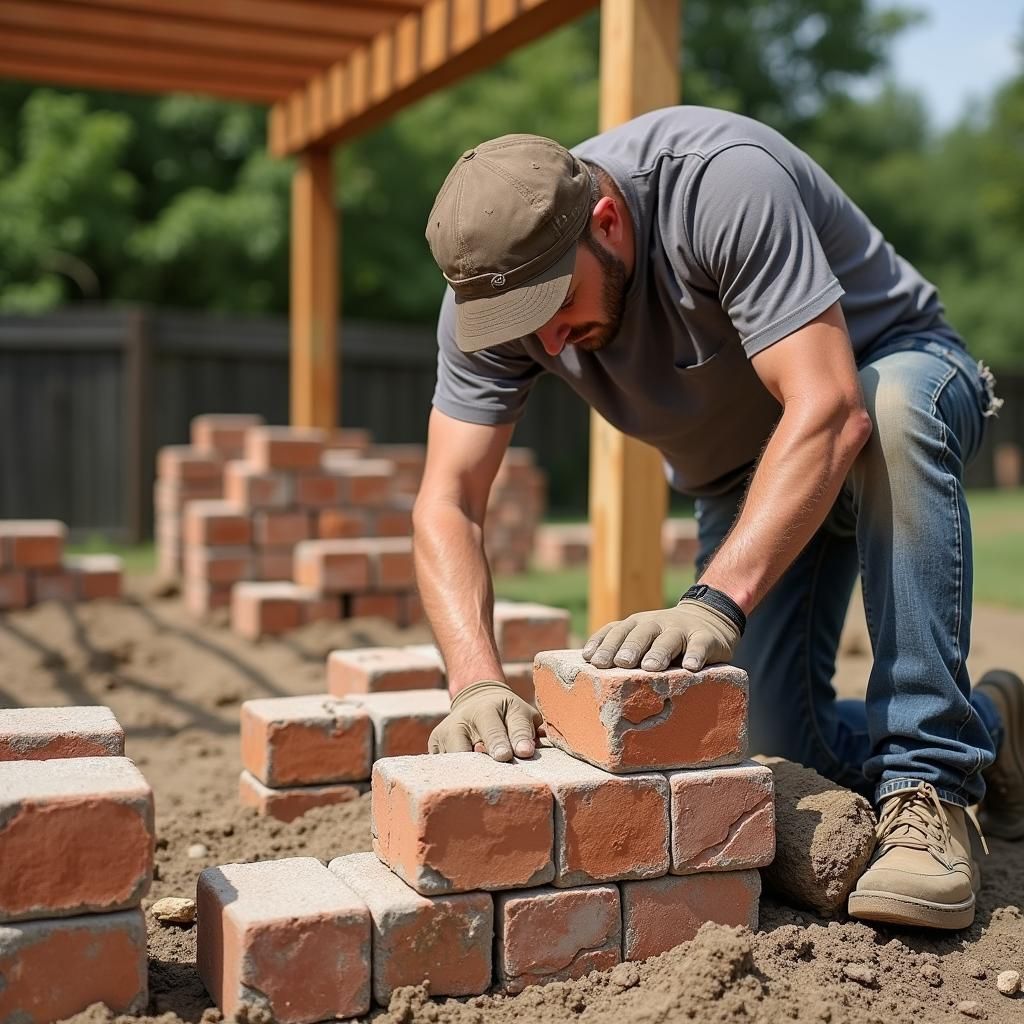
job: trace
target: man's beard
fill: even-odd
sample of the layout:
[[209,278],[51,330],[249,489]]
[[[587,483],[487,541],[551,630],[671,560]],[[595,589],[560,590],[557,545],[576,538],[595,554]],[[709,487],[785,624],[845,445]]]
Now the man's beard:
[[620,329],[624,313],[627,274],[624,262],[597,242],[588,232],[580,240],[596,258],[602,271],[602,282],[601,301],[603,320],[584,323],[573,328],[567,337],[566,342],[584,351],[593,352],[602,349],[612,341]]

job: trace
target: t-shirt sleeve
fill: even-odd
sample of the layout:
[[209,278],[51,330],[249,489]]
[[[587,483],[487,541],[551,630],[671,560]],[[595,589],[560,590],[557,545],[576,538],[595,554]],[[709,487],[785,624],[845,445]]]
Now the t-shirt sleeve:
[[719,299],[739,335],[748,357],[756,354],[816,318],[843,295],[843,288],[833,273],[796,184],[786,169],[765,150],[755,145],[735,145],[711,157],[687,200],[691,213],[691,244],[695,257],[718,289]]
[[438,323],[438,358],[436,383],[432,406],[450,417],[475,424],[490,425],[513,423],[521,417],[531,386],[544,369],[526,352],[521,342],[515,341],[475,353],[463,353],[455,342],[455,309],[453,292],[448,288],[442,303]]

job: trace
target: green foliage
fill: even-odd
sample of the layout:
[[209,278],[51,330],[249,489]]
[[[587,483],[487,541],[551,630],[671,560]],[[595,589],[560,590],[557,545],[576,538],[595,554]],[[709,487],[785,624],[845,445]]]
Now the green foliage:
[[[287,308],[290,163],[265,155],[265,110],[183,95],[157,98],[53,90],[0,82],[0,310],[38,310],[81,300],[132,301],[243,312],[282,312]],[[880,226],[889,240],[939,286],[952,319],[980,355],[995,363],[1024,362],[1024,326],[1017,295],[1024,268],[1024,66],[986,105],[942,137],[930,129],[920,99],[889,84],[869,99],[858,86],[886,75],[890,42],[920,15],[896,5],[881,10],[868,0],[686,0],[681,45],[685,100],[732,109],[769,122],[812,153]],[[511,56],[503,64],[426,99],[338,152],[335,187],[343,217],[344,310],[352,317],[433,322],[442,284],[422,235],[435,194],[457,154],[486,138],[517,130],[547,134],[571,146],[594,132],[597,121],[598,20],[593,14]]]

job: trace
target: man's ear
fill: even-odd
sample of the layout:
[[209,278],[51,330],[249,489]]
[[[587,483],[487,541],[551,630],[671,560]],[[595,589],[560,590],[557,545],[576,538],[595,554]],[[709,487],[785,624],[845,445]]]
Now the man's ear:
[[594,208],[591,218],[591,234],[609,244],[615,244],[620,241],[623,230],[622,212],[614,198],[610,196],[602,196]]

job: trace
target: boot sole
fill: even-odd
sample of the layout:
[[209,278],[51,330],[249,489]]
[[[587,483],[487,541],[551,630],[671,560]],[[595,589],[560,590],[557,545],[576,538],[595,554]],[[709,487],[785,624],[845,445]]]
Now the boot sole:
[[851,893],[848,902],[848,913],[857,919],[912,927],[924,927],[947,930],[958,930],[968,927],[973,923],[975,915],[975,896],[961,904],[948,905],[913,899],[905,896],[896,896],[890,893],[868,891]]
[[[984,687],[998,690],[1008,709],[1008,720],[1005,724],[1005,736],[1004,743],[1008,744],[1007,752],[1011,757],[1021,784],[1024,789],[1024,750],[1021,745],[1024,741],[1024,697],[1014,675],[996,670],[984,675]],[[983,805],[981,812],[981,819],[986,833],[1008,840],[1018,840],[1024,837],[1024,819],[1012,823],[1000,822],[997,817],[989,815]]]

